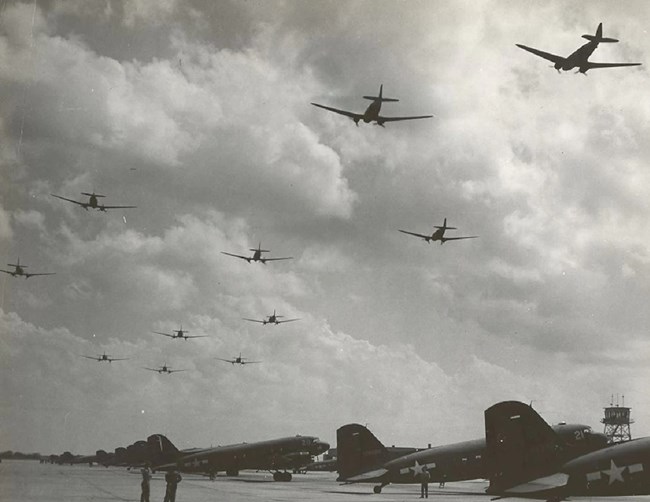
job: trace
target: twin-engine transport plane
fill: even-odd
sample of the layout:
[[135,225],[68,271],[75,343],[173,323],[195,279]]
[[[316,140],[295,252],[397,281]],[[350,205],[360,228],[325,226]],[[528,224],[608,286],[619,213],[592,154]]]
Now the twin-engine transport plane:
[[108,362],[110,363],[114,361],[119,361],[128,360],[128,358],[113,358],[112,356],[108,355],[105,352],[101,355],[99,355],[95,357],[92,356],[82,355],[82,357],[94,360],[100,362]]
[[485,411],[486,454],[489,470],[486,474],[490,482],[487,493],[501,497],[523,497],[559,501],[571,496],[583,497],[646,495],[650,494],[650,437],[623,442],[572,458],[564,455],[559,437],[536,412],[524,403],[510,401],[496,404]]
[[588,61],[588,59],[599,45],[599,43],[615,43],[619,40],[612,38],[606,38],[602,36],[602,22],[598,27],[595,35],[586,34],[581,36],[589,41],[566,58],[520,44],[515,44],[520,48],[554,63],[554,68],[559,72],[562,70],[567,71],[578,67],[578,72],[586,75],[586,72],[591,69],[616,67],[637,66],[643,63],[597,63]]
[[289,319],[283,320],[279,320],[285,316],[277,315],[275,309],[273,314],[268,316],[265,320],[261,320],[246,318],[242,319],[253,322],[260,323],[264,325],[269,324],[273,324],[277,325],[283,323],[293,322],[301,319],[298,318]]
[[118,206],[111,206],[99,204],[97,199],[106,197],[105,195],[97,194],[93,192],[89,193],[82,192],[82,195],[85,195],[89,197],[88,202],[82,202],[60,196],[53,194],[49,194],[55,197],[78,205],[82,207],[86,210],[90,209],[89,208],[104,212],[109,209],[117,209],[136,208],[137,206],[126,205]]
[[28,273],[24,270],[28,266],[20,264],[20,259],[18,258],[16,264],[6,264],[11,267],[15,267],[13,271],[8,270],[0,269],[0,273],[1,272],[8,274],[14,277],[24,277],[26,280],[30,277],[36,276],[55,275],[55,273]]
[[260,363],[263,361],[249,361],[248,358],[242,357],[241,353],[240,352],[239,356],[234,356],[233,359],[227,359],[217,358],[218,360],[230,363],[233,365],[237,364],[241,365],[250,364]]
[[165,364],[164,364],[158,368],[150,368],[146,367],[142,368],[147,370],[157,372],[160,374],[164,373],[171,374],[177,372],[188,371],[184,369],[176,370],[174,370],[170,367]]
[[246,260],[248,263],[255,262],[260,262],[264,264],[268,261],[275,261],[292,259],[293,257],[266,258],[262,258],[262,253],[270,252],[270,250],[261,249],[261,241],[258,245],[258,248],[252,248],[248,250],[253,251],[253,256],[246,256],[234,254],[226,252],[222,252],[222,254],[235,257]]
[[[425,469],[429,472],[432,482],[455,481],[487,478],[492,462],[487,457],[486,439],[482,438],[430,448],[408,451],[398,457],[387,448],[366,428],[358,424],[349,424],[337,429],[338,481],[350,483],[376,483],[373,489],[375,493],[380,493],[384,486],[391,483],[419,483],[421,475]],[[578,424],[559,424],[550,429],[557,438],[556,444],[558,457],[568,460],[605,447],[608,439],[602,434],[594,433],[589,426]]]
[[296,436],[251,443],[245,443],[202,449],[195,449],[187,451],[179,451],[165,436],[155,435],[148,438],[149,445],[154,449],[153,466],[155,470],[177,469],[183,472],[207,473],[213,478],[219,472],[225,472],[229,476],[237,476],[240,470],[248,469],[272,471],[274,481],[291,481],[292,475],[287,470],[298,469],[312,462],[314,457],[328,450],[329,444],[321,441],[315,436]]
[[360,119],[367,123],[374,122],[383,127],[385,122],[389,122],[409,120],[430,118],[434,115],[395,117],[386,117],[380,116],[381,107],[383,102],[396,102],[400,100],[393,98],[385,98],[382,96],[383,90],[383,83],[380,87],[379,96],[363,96],[364,99],[372,100],[372,102],[363,114],[356,113],[330,107],[312,102],[311,104],[317,107],[339,114],[346,116],[352,119],[358,127]]
[[175,339],[183,339],[188,340],[186,339],[194,338],[207,337],[207,335],[185,335],[190,331],[182,330],[182,324],[179,330],[172,330],[172,334],[168,333],[160,332],[153,331],[153,333],[161,335]]
[[478,236],[449,237],[445,237],[444,234],[446,230],[455,230],[457,227],[449,227],[446,225],[447,219],[445,218],[442,226],[433,226],[436,230],[430,235],[425,235],[408,231],[403,230],[399,230],[400,232],[422,238],[427,242],[430,243],[433,241],[440,241],[441,246],[447,241],[469,239],[478,238]]

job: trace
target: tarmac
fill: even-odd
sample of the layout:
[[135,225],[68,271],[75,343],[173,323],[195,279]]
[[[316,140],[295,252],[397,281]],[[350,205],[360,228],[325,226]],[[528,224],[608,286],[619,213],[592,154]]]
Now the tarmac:
[[[242,471],[238,477],[218,476],[213,482],[206,477],[194,475],[184,475],[177,492],[177,502],[197,502],[220,501],[236,502],[261,500],[266,501],[342,502],[355,501],[401,502],[419,499],[419,485],[391,485],[384,488],[380,495],[373,494],[371,484],[341,485],[335,481],[336,473],[318,473],[296,474],[291,482],[273,482],[271,474],[264,472]],[[0,466],[0,502],[69,502],[92,501],[140,501],[140,470],[129,471],[124,468],[77,465],[72,466],[64,465],[41,464],[34,461],[13,461],[3,460]],[[487,483],[483,481],[448,483],[445,488],[440,489],[437,484],[431,483],[429,490],[430,498],[437,502],[489,502],[490,498],[483,493]],[[163,502],[165,488],[164,473],[154,473],[151,483],[150,502]],[[605,502],[624,501],[648,502],[650,496],[636,497],[614,497],[597,499]]]

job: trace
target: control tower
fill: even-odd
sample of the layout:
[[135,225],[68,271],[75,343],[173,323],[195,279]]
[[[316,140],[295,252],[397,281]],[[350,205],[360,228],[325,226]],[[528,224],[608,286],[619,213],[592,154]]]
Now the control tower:
[[631,408],[624,406],[624,395],[623,398],[623,406],[619,406],[618,401],[618,395],[616,405],[614,405],[613,395],[609,407],[604,408],[604,417],[601,421],[604,425],[604,433],[607,437],[609,443],[615,443],[632,440],[630,426],[634,422],[630,417],[630,412]]

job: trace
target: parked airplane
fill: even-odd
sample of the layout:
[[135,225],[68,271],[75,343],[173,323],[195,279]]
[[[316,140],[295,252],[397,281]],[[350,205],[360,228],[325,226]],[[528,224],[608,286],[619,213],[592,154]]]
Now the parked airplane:
[[135,208],[138,206],[109,206],[98,203],[98,199],[106,197],[105,195],[97,194],[93,193],[88,193],[82,192],[82,195],[85,195],[89,197],[88,202],[82,202],[60,196],[53,194],[49,194],[55,197],[78,205],[82,207],[86,210],[90,209],[89,208],[98,210],[104,212],[109,209],[116,209]]
[[[337,429],[338,470],[339,476],[337,480],[352,483],[363,482],[378,483],[373,489],[375,493],[380,493],[383,487],[391,483],[418,483],[422,472],[425,468],[430,474],[432,482],[455,481],[486,478],[489,471],[489,466],[486,460],[486,442],[484,438],[430,448],[416,450],[395,457],[368,429],[358,424],[349,424]],[[592,431],[589,426],[578,424],[560,424],[553,428],[559,439],[559,444],[571,459],[605,446],[607,441],[604,435]]]
[[[273,480],[278,481],[291,481],[292,475],[287,470],[297,469],[312,462],[313,458],[327,450],[330,445],[312,436],[296,436],[251,443],[245,443],[202,449],[179,451],[164,435],[156,435],[149,438],[150,443],[156,450],[154,457],[155,461],[154,466],[155,470],[177,469],[183,472],[192,472],[207,473],[212,477],[224,470],[228,476],[237,476],[240,470],[248,469],[263,470],[273,472]],[[164,463],[159,462],[164,459]]]
[[255,262],[260,262],[264,264],[268,261],[275,261],[292,259],[293,257],[267,258],[262,258],[262,253],[270,252],[270,250],[265,250],[261,249],[261,241],[257,248],[253,248],[249,249],[249,250],[254,252],[252,257],[234,254],[226,252],[222,252],[222,254],[235,257],[246,260],[248,263]]
[[510,401],[496,404],[485,411],[486,456],[489,469],[485,476],[491,481],[487,493],[503,497],[511,496],[537,498],[560,501],[570,496],[622,496],[650,494],[650,437],[620,443],[578,456],[572,455],[564,447],[562,440],[532,408],[520,402]]
[[238,364],[242,365],[249,364],[261,363],[263,361],[250,361],[246,359],[248,358],[242,357],[241,352],[240,352],[239,356],[234,356],[233,359],[228,359],[216,358],[219,360],[230,363],[233,365]]
[[268,316],[265,320],[261,320],[246,318],[242,319],[253,322],[260,323],[264,325],[269,324],[273,324],[277,325],[282,323],[286,323],[295,321],[300,320],[299,318],[279,320],[285,316],[277,315],[275,309],[273,314]]
[[190,331],[183,330],[181,325],[179,330],[172,330],[172,334],[161,332],[152,331],[153,333],[161,335],[175,339],[184,339],[186,340],[192,338],[208,337],[205,335],[194,335],[190,336],[185,334]]
[[82,355],[82,357],[98,361],[99,362],[107,362],[112,363],[110,362],[117,361],[128,360],[128,358],[113,358],[112,356],[108,355],[104,352],[102,355],[99,355],[95,357],[92,356]]
[[172,369],[165,364],[158,368],[150,368],[146,367],[142,369],[144,369],[157,372],[160,374],[165,373],[169,374],[177,372],[186,371],[185,369],[175,370]]
[[359,114],[322,105],[312,102],[311,104],[317,107],[343,115],[352,119],[358,127],[360,119],[367,123],[374,122],[383,127],[385,122],[389,122],[429,118],[433,117],[433,115],[396,117],[383,117],[379,115],[382,104],[382,102],[396,102],[400,100],[392,98],[385,98],[382,96],[383,90],[383,83],[380,87],[379,96],[363,96],[364,99],[372,100],[372,102],[363,114]]
[[520,44],[515,44],[520,48],[554,63],[554,67],[557,71],[564,70],[566,71],[574,68],[578,68],[578,72],[585,74],[588,70],[598,68],[603,68],[633,66],[641,65],[643,63],[597,63],[588,61],[588,59],[599,45],[599,43],[615,43],[619,40],[611,38],[606,38],[602,36],[602,22],[598,27],[595,35],[584,34],[582,37],[590,41],[565,58]]
[[399,230],[400,232],[422,238],[427,242],[430,243],[433,241],[439,241],[442,246],[446,241],[478,238],[478,236],[450,237],[445,237],[444,235],[446,230],[455,230],[457,227],[448,227],[446,224],[448,219],[444,218],[443,226],[434,226],[435,229],[431,235],[425,235],[403,230]]
[[13,271],[8,270],[0,269],[0,271],[10,275],[14,277],[18,277],[21,276],[27,279],[34,276],[55,275],[55,273],[28,273],[23,270],[28,266],[20,264],[20,259],[18,258],[16,264],[6,264],[11,267],[15,267]]

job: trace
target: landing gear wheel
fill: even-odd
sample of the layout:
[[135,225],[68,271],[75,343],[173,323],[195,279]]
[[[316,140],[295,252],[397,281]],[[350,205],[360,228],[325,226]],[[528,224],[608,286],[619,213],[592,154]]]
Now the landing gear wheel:
[[375,494],[380,494],[382,490],[382,486],[380,485],[378,485],[373,487],[373,490]]

